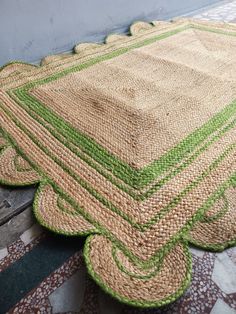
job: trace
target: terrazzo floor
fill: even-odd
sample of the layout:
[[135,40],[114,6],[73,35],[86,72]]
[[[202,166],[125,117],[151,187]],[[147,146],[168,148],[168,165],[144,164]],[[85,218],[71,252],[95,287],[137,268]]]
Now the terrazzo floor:
[[[75,241],[58,237],[46,232],[35,223],[31,228],[27,230],[15,241],[4,249],[0,250],[0,280],[7,281],[4,287],[0,288],[0,302],[1,306],[0,313],[33,313],[44,314],[48,313],[67,314],[71,313],[90,314],[195,314],[231,314],[236,313],[236,248],[232,248],[220,253],[215,254],[191,248],[193,256],[193,275],[191,285],[184,295],[175,302],[160,309],[142,310],[123,305],[113,299],[102,291],[87,274],[82,255],[82,249],[78,249],[79,240]],[[81,248],[83,243],[79,243]]]
[[197,14],[191,15],[189,16],[193,16],[195,18],[203,20],[223,21],[228,22],[236,22],[236,1],[221,1],[219,5],[216,6],[209,9],[203,10]]

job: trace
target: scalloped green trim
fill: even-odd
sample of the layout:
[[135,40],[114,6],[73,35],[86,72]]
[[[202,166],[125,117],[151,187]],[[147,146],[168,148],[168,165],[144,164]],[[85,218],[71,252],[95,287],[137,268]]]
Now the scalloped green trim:
[[90,247],[89,249],[91,238],[92,240],[93,235],[89,235],[86,239],[84,247],[84,253],[85,261],[87,266],[88,272],[90,275],[102,289],[104,291],[118,300],[123,303],[127,304],[131,306],[146,308],[155,307],[160,307],[168,304],[174,301],[184,293],[190,284],[191,278],[192,262],[192,258],[187,245],[185,241],[180,241],[184,246],[184,251],[187,257],[187,270],[186,275],[181,287],[173,294],[166,298],[156,302],[152,302],[128,299],[120,295],[115,291],[106,285],[98,274],[94,270],[90,261]]
[[[33,212],[36,218],[41,225],[47,229],[57,234],[63,235],[66,236],[86,236],[90,235],[94,233],[99,233],[96,229],[86,230],[87,231],[70,232],[57,229],[50,225],[44,220],[43,220],[39,214],[39,209],[38,211],[39,205],[38,207],[39,198],[40,194],[45,186],[49,184],[51,185],[47,180],[43,180],[40,184],[35,194],[33,205]],[[80,213],[77,214],[80,215]]]
[[[37,169],[37,171],[42,177],[40,186],[37,193],[40,193],[40,189],[46,184],[51,184],[57,193],[63,197],[87,220],[97,227],[96,231],[92,230],[85,233],[78,233],[75,235],[86,235],[94,232],[103,234],[105,236],[116,245],[116,247],[123,251],[131,260],[144,269],[149,268],[161,262],[162,258],[173,248],[177,241],[184,242],[181,238],[185,236],[194,223],[200,219],[204,213],[211,205],[216,197],[218,197],[229,181],[236,185],[236,174],[232,175],[207,201],[201,208],[199,208],[195,214],[175,236],[171,238],[167,245],[157,252],[147,261],[143,262],[141,261],[125,248],[123,244],[112,236],[101,226],[92,220],[90,216],[81,208],[63,191],[57,187],[53,181],[45,176],[45,175],[37,165],[33,165],[33,169]],[[92,237],[91,234],[87,239],[84,250],[85,259],[90,273],[103,289],[111,294],[119,300],[130,305],[145,307],[161,306],[170,303],[180,296],[184,291],[191,278],[191,273],[188,272],[181,288],[176,293],[169,297],[158,302],[141,302],[138,300],[128,300],[118,295],[108,287],[104,285],[101,279],[95,274],[89,261],[88,250],[89,242]],[[193,27],[202,30],[206,30],[226,35],[236,36],[236,33],[227,33],[222,31],[209,29],[205,27],[197,27]],[[10,141],[16,149],[27,161],[28,159],[20,149],[12,138]],[[188,255],[188,271],[191,271],[191,257],[185,242],[184,240],[186,252]],[[222,246],[226,247],[227,246],[235,245],[236,240],[232,240],[217,247],[218,249],[222,250]],[[71,72],[79,70],[79,67],[75,67],[64,71],[63,76]],[[43,221],[40,221],[42,225],[55,232],[62,234],[62,232],[57,230],[54,230]],[[123,52],[119,51],[108,57],[108,59],[126,52],[128,50],[123,48]],[[140,188],[141,186],[142,180],[135,182],[136,178],[134,181],[134,188]],[[37,194],[35,195],[34,208],[35,215],[37,215]],[[209,249],[213,248],[212,244],[208,244],[204,247]],[[29,87],[34,87],[36,83],[31,83]],[[62,73],[59,73],[57,78],[61,77]],[[140,43],[134,47],[140,47]],[[89,65],[87,64],[82,68],[85,68]],[[93,61],[90,65],[96,64]],[[1,182],[7,185],[10,183]],[[185,26],[183,30],[189,28]],[[16,183],[13,185],[22,185],[17,183]],[[161,38],[166,38],[162,36],[158,36]],[[106,60],[103,57],[101,61]],[[187,193],[190,191],[187,187]],[[67,233],[63,233],[65,235],[70,235]],[[214,249],[215,250],[216,246],[214,244]],[[150,164],[145,170],[149,168]],[[114,170],[113,168],[108,170]],[[144,169],[140,170],[144,172]],[[44,80],[45,82],[49,80]]]
[[[218,189],[218,192],[214,198],[212,198],[212,201],[208,209],[210,209],[219,198],[223,196],[225,200],[225,208],[224,208],[215,215],[211,217],[208,217],[204,216],[200,219],[199,220],[200,223],[211,223],[219,219],[224,216],[224,214],[228,212],[229,207],[228,209],[229,204],[227,199],[224,194],[227,189],[234,186],[236,178],[236,173],[230,177],[221,188]],[[231,240],[220,243],[204,243],[195,239],[193,239],[189,233],[188,233],[184,235],[184,239],[186,240],[193,245],[197,247],[202,249],[206,249],[213,252],[221,252],[225,249],[236,245],[236,238]],[[207,209],[206,211],[203,212],[207,212]]]
[[[40,181],[39,180],[22,182],[13,182],[6,180],[8,179],[1,178],[1,175],[0,178],[0,184],[8,186],[28,186],[36,184]],[[3,153],[7,148],[11,147],[10,143],[8,143],[0,149],[0,157]],[[1,130],[1,126],[0,128]]]
[[196,247],[200,248],[201,249],[207,249],[208,251],[215,252],[221,252],[225,250],[226,248],[230,248],[231,247],[236,246],[236,238],[229,241],[224,242],[219,244],[211,243],[206,244],[199,241],[197,241],[192,238],[188,236],[186,236],[185,239],[190,243]]
[[[206,201],[204,205],[197,210],[195,214],[185,225],[185,226],[170,239],[169,242],[158,251],[148,260],[144,262],[138,258],[131,252],[117,239],[112,235],[98,223],[92,219],[90,215],[62,190],[49,178],[45,176],[37,165],[33,165],[33,167],[37,172],[41,174],[42,178],[41,183],[45,183],[46,182],[52,186],[59,195],[60,195],[70,204],[88,221],[95,226],[97,231],[94,233],[102,234],[108,238],[111,241],[126,255],[137,265],[139,265],[144,269],[150,269],[152,266],[157,264],[171,249],[181,238],[185,238],[186,233],[189,231],[193,224],[199,220],[207,209],[212,205],[219,196],[229,185],[236,181],[236,173],[223,183],[219,189]],[[39,218],[39,222],[44,226],[50,230],[57,233],[61,233],[61,231],[56,229],[52,228],[40,219]],[[14,145],[12,146],[17,146],[13,139],[9,136],[9,141]],[[72,235],[69,233],[63,232],[64,235]],[[25,153],[21,152],[22,157],[25,157]],[[79,231],[77,235],[81,235]],[[36,213],[36,209],[34,212]]]
[[7,63],[2,66],[0,66],[0,72],[7,67],[13,64],[20,64],[34,67],[39,68],[39,66],[37,65],[31,64],[26,62],[20,61],[14,60],[16,61],[11,61]]

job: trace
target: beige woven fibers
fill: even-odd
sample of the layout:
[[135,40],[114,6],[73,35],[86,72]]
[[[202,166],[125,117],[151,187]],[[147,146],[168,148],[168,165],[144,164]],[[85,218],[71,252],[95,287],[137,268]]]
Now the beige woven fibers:
[[161,306],[175,300],[185,291],[191,276],[191,258],[188,248],[188,242],[212,250],[221,250],[235,243],[236,233],[236,68],[236,27],[230,24],[208,23],[189,20],[178,20],[173,22],[134,23],[131,27],[129,36],[112,34],[106,38],[106,44],[87,43],[76,45],[74,54],[49,56],[44,59],[40,67],[17,63],[8,64],[0,72],[0,122],[2,131],[0,139],[0,178],[2,183],[14,185],[40,183],[34,203],[35,215],[41,224],[53,231],[69,235],[88,235],[85,246],[84,253],[89,272],[102,288],[123,302],[142,307]]

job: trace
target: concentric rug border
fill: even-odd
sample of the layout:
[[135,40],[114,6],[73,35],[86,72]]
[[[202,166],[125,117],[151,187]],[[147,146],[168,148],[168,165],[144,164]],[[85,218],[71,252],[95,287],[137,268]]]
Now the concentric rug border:
[[[200,221],[209,208],[224,194],[225,190],[231,186],[236,187],[236,172],[232,174],[216,192],[212,194],[202,207],[198,209],[194,215],[185,225],[162,249],[158,251],[158,255],[154,254],[149,260],[141,264],[138,258],[126,249],[121,243],[95,222],[71,199],[45,174],[41,171],[40,167],[32,162],[19,147],[14,139],[0,126],[0,130],[7,142],[0,145],[0,156],[9,148],[14,147],[17,154],[26,160],[38,176],[32,178],[27,181],[11,182],[6,179],[0,178],[0,183],[5,185],[24,186],[35,184],[39,184],[34,201],[34,213],[40,224],[52,231],[61,234],[69,236],[88,236],[85,243],[84,250],[84,255],[88,270],[93,279],[101,286],[101,288],[122,302],[133,306],[144,307],[157,307],[165,305],[175,300],[184,293],[191,279],[191,256],[188,247],[188,243],[213,251],[221,251],[228,247],[236,245],[236,239],[227,241],[218,245],[212,244],[204,244],[199,242],[187,234],[197,221]],[[95,235],[99,237],[104,236],[111,241],[112,244],[121,249],[130,260],[147,268],[156,263],[161,267],[164,258],[175,246],[177,242],[182,245],[187,260],[186,275],[181,286],[176,292],[166,298],[156,302],[133,300],[123,297],[107,286],[94,269],[90,257],[90,243]],[[87,220],[92,224],[92,228],[71,233],[53,228],[44,221],[39,214],[38,205],[41,190],[50,185],[55,191]],[[214,23],[207,23],[184,20],[187,25],[182,26],[182,20],[172,23],[180,23],[180,27],[175,31],[168,31],[167,33],[173,35],[183,30],[194,28],[220,34],[232,36],[236,36],[236,27],[229,24],[223,24],[226,30],[218,29],[214,29]],[[18,94],[13,87],[8,94],[19,103],[29,97],[27,91],[39,82],[36,80],[24,85],[23,89],[17,88]],[[131,26],[130,31],[133,36],[149,28],[150,24],[142,22],[137,22]],[[41,65],[50,68],[54,64],[60,63],[63,55],[51,57],[49,63],[45,57],[45,65]],[[22,65],[30,68],[33,67],[37,69],[37,66],[31,66],[25,62],[11,62],[0,68],[0,72],[12,65]],[[141,188],[149,182],[123,182],[130,185],[131,189]],[[73,71],[77,71],[80,66],[83,70],[83,64],[77,67],[71,67],[63,72],[67,74],[69,70]],[[235,144],[229,147],[221,156],[223,158],[227,155],[228,151],[235,149]],[[236,112],[235,101],[226,107],[229,113],[232,106]],[[31,173],[31,169],[25,170],[19,164],[18,168],[19,172],[27,172]],[[107,37],[106,44],[113,38],[115,43],[114,36],[124,37],[121,35],[112,35]],[[57,78],[62,76],[62,72],[56,72],[52,76]],[[160,40],[167,36],[165,32],[157,36]],[[122,53],[116,51],[112,53],[112,58]],[[135,193],[131,194],[134,198],[143,200],[143,196],[136,197]],[[49,81],[50,77],[47,79],[40,79],[41,82]],[[100,61],[107,60],[102,54]],[[153,22],[154,27],[158,27],[158,22]],[[219,158],[214,161],[213,165],[222,159]],[[94,49],[105,49],[101,44],[100,47]],[[149,164],[145,170],[150,171]],[[80,50],[77,45],[75,51]],[[128,52],[125,48],[121,51]],[[91,65],[96,64],[92,60]],[[206,27],[210,24],[212,28]],[[232,32],[231,26],[235,30]],[[15,122],[20,128],[19,123]],[[11,117],[13,121],[15,117]],[[141,46],[137,45],[134,48]],[[32,70],[28,69],[26,72]]]

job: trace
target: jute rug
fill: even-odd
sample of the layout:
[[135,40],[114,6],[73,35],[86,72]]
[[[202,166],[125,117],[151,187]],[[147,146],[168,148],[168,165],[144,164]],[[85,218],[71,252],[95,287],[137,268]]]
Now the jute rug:
[[187,20],[178,20],[174,22],[135,23],[130,27],[131,36],[115,35],[108,36],[104,45],[94,44],[81,44],[75,47],[75,55],[50,56],[44,59],[40,67],[17,63],[8,64],[0,71],[0,107],[1,139],[0,174],[2,183],[13,185],[27,185],[40,182],[34,205],[35,216],[42,225],[60,234],[88,236],[83,252],[89,273],[102,288],[122,302],[141,307],[161,306],[175,300],[185,291],[191,279],[191,257],[188,247],[189,243],[211,250],[219,251],[236,243],[236,49],[236,26],[229,24],[217,24]]

